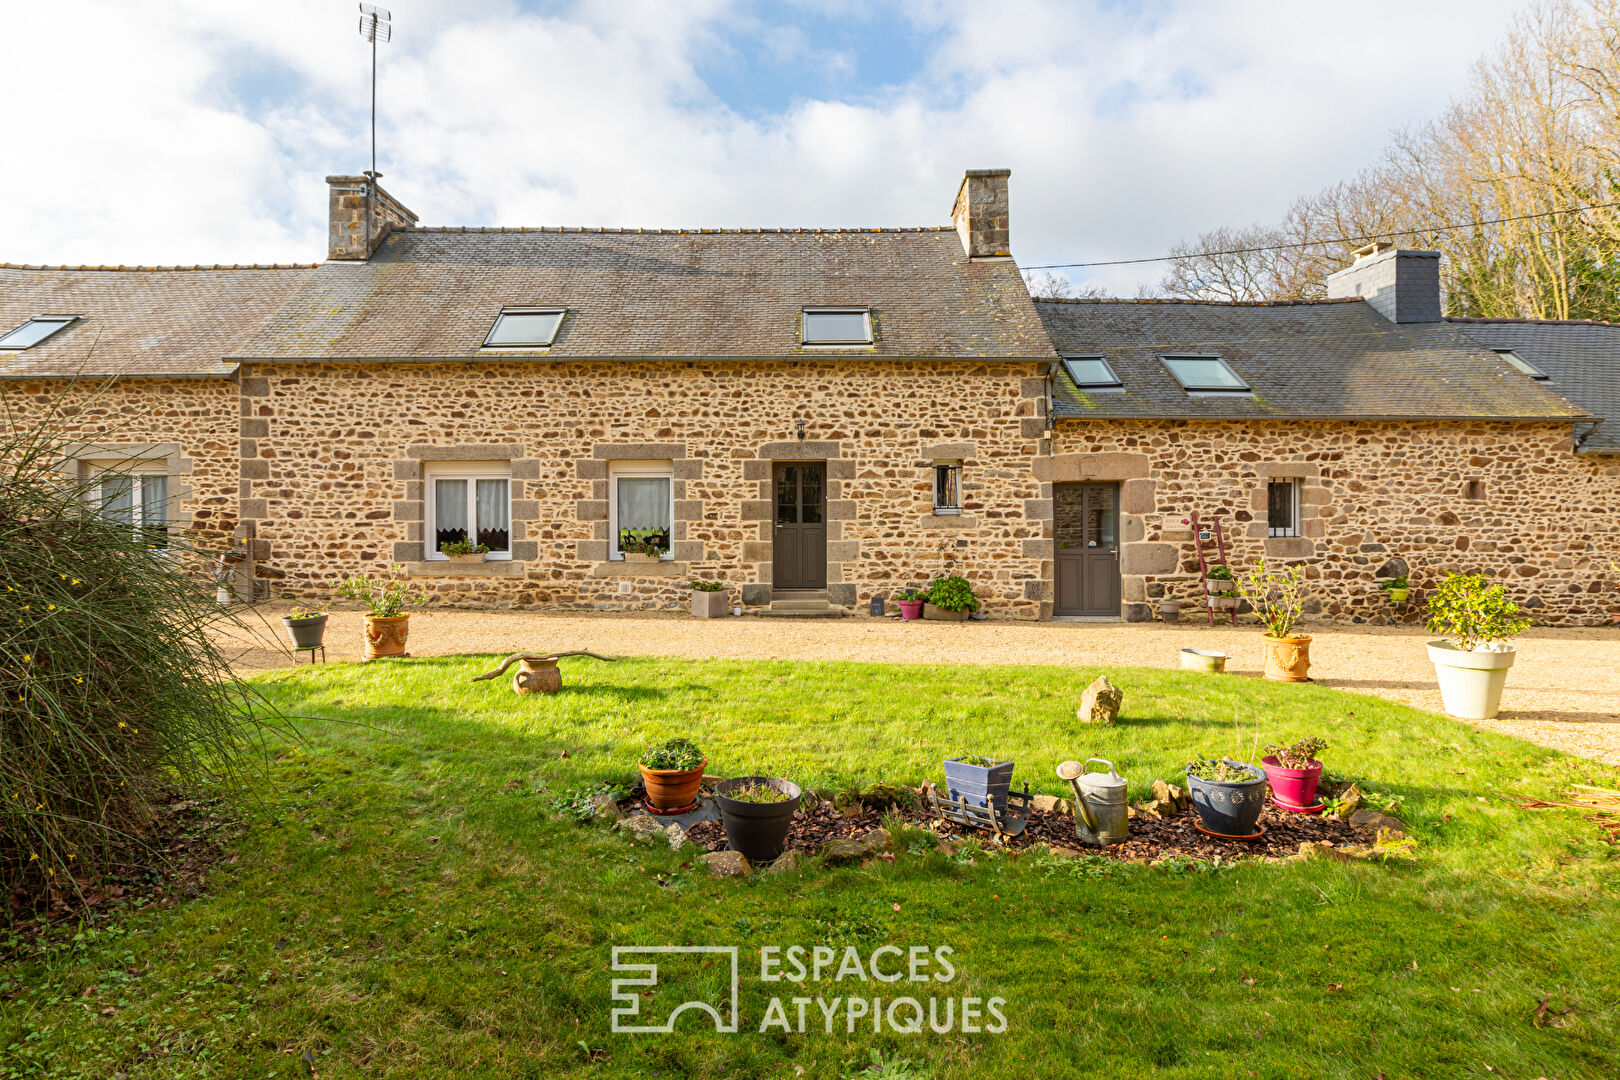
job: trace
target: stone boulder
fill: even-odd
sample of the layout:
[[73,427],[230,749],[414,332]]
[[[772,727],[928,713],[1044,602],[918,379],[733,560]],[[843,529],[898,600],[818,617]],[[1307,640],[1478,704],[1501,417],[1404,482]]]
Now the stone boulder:
[[794,850],[788,850],[771,862],[764,872],[768,874],[774,874],[785,873],[799,868],[802,860],[799,852]]
[[1037,794],[1032,797],[1032,805],[1034,810],[1056,814],[1068,814],[1072,812],[1072,805],[1068,800],[1045,794]]
[[1377,835],[1386,829],[1389,836],[1397,838],[1406,836],[1403,822],[1393,817],[1370,809],[1361,809],[1352,814],[1348,820],[1350,825],[1359,832]]
[[823,846],[821,853],[825,861],[830,865],[856,861],[873,856],[887,847],[891,836],[886,829],[879,827],[873,829],[862,837],[833,840]]
[[1183,788],[1163,780],[1155,780],[1151,790],[1155,801],[1175,813],[1185,812],[1190,806],[1190,797],[1187,791]]
[[731,851],[707,852],[700,857],[712,873],[721,877],[744,877],[752,874],[752,867],[746,857],[739,852]]
[[615,828],[629,833],[634,840],[649,842],[655,839],[666,839],[665,823],[645,813],[638,813],[619,819],[615,824]]
[[1116,723],[1123,701],[1123,691],[1108,680],[1106,676],[1099,676],[1083,693],[1081,704],[1076,715],[1081,722],[1111,724]]

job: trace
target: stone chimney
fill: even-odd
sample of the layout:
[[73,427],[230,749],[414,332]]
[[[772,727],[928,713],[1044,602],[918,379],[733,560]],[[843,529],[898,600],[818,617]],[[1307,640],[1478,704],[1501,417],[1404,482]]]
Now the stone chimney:
[[1375,243],[1355,251],[1356,260],[1352,265],[1329,276],[1326,281],[1329,298],[1362,297],[1390,321],[1397,323],[1429,323],[1442,321],[1441,293],[1439,270],[1440,252],[1396,249],[1389,243]]
[[390,231],[396,228],[409,228],[417,222],[417,216],[378,185],[371,176],[338,176],[326,177],[329,188],[329,260],[367,260]]
[[970,259],[1010,257],[1008,182],[1010,169],[967,170],[960,186],[952,213],[952,218],[966,253]]

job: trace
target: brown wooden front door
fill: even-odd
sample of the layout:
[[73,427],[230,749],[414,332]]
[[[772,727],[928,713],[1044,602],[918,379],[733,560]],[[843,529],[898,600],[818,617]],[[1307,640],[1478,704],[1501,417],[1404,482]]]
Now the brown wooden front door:
[[773,485],[775,503],[773,588],[780,590],[819,590],[826,586],[825,463],[775,463]]
[[1120,614],[1120,589],[1118,525],[1119,485],[1112,483],[1054,485],[1054,515],[1056,595],[1053,614],[1068,616],[1107,616]]

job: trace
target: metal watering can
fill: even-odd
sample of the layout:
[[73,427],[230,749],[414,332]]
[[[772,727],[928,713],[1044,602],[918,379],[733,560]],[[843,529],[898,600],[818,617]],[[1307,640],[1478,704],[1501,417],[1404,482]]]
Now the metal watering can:
[[[1084,765],[1068,760],[1057,767],[1057,775],[1070,783],[1074,793],[1074,814],[1077,836],[1083,843],[1098,847],[1124,842],[1128,837],[1127,781],[1117,773],[1112,762],[1105,759],[1091,758]],[[1085,766],[1097,762],[1108,766],[1108,772],[1085,772]]]

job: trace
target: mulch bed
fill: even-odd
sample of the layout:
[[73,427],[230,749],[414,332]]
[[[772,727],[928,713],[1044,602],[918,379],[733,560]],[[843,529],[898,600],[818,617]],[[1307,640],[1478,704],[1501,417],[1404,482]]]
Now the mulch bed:
[[[1275,857],[1295,854],[1302,842],[1330,841],[1339,847],[1362,840],[1346,822],[1321,816],[1285,813],[1268,806],[1259,820],[1267,833],[1255,841],[1229,841],[1206,836],[1195,830],[1196,812],[1190,809],[1168,820],[1156,821],[1138,814],[1129,821],[1129,840],[1103,848],[1086,847],[1077,840],[1072,815],[1035,810],[1024,833],[1000,846],[1016,850],[1040,844],[1073,849],[1122,861],[1155,861],[1165,858],[1182,858],[1208,862],[1218,856],[1224,861],[1257,856]],[[883,814],[869,808],[849,817],[824,801],[796,813],[788,838],[788,849],[812,855],[831,840],[859,837],[883,823]],[[918,809],[900,814],[908,824],[929,827],[945,840],[968,834],[988,843],[995,840],[992,833],[965,829],[951,822],[939,820]],[[690,841],[708,851],[725,850],[726,842],[721,821],[704,821],[693,826],[687,834]]]

